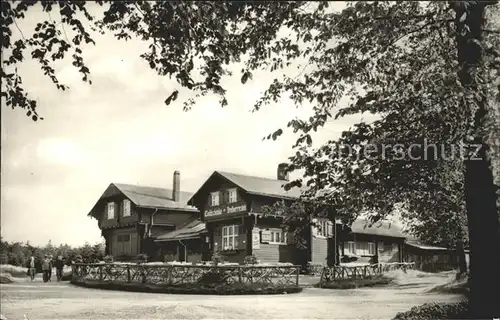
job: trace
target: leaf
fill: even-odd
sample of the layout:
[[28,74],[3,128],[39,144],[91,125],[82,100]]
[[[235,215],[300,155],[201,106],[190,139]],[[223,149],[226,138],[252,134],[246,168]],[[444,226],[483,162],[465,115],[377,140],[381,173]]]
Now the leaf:
[[165,104],[168,105],[170,105],[171,102],[176,100],[178,95],[178,90],[176,90],[165,100]]
[[244,84],[249,80],[247,79],[251,79],[252,78],[252,74],[248,71],[244,73],[243,74],[241,79],[241,83]]
[[459,22],[463,22],[465,21],[467,17],[467,13],[465,12],[464,12],[459,19]]
[[279,129],[272,134],[272,139],[275,140],[280,136],[283,134],[283,130],[281,129]]

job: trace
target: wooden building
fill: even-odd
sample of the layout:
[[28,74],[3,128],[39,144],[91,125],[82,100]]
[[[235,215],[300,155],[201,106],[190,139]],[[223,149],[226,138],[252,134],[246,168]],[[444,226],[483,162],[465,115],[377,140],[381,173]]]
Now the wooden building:
[[208,233],[204,222],[197,218],[196,218],[174,230],[158,236],[154,241],[158,251],[157,256],[162,257],[164,261],[171,261],[192,262],[196,263],[209,260],[209,252]]
[[331,257],[350,250],[352,245],[354,253],[366,257],[376,255],[381,257],[383,261],[403,260],[401,252],[404,239],[399,233],[385,230],[379,231],[376,224],[370,228],[358,228],[359,223],[353,225],[353,232],[339,223],[334,227],[333,223],[324,218],[317,218],[315,222],[321,227],[311,227],[306,236],[308,249],[299,250],[282,227],[282,217],[264,216],[262,210],[263,205],[271,205],[279,200],[296,201],[300,196],[301,190],[295,187],[287,191],[282,186],[288,182],[288,174],[284,171],[285,164],[278,165],[277,179],[264,178],[220,171],[215,171],[205,182],[193,196],[189,202],[200,210],[201,218],[206,224],[210,253],[216,252],[224,256],[226,261],[242,263],[246,255],[254,255],[260,262],[288,262],[299,264],[305,259],[315,265],[331,264],[339,259],[331,259]]
[[172,231],[199,217],[199,210],[187,204],[193,193],[184,192],[180,190],[180,173],[176,170],[173,175],[173,188],[169,189],[116,183],[111,183],[98,200],[88,215],[98,220],[98,225],[106,242],[106,253],[115,257],[124,256],[134,257],[140,253],[145,253],[152,257],[158,253],[152,242],[158,235]]
[[362,263],[373,262],[383,263],[396,262],[402,262],[404,255],[404,245],[406,236],[398,225],[384,221],[376,222],[372,224],[366,219],[356,219],[347,232],[339,232],[340,255],[344,257],[355,257],[357,262]]
[[[416,269],[428,272],[435,272],[453,270],[458,268],[458,257],[456,249],[434,246],[424,244],[413,239],[405,242],[404,259],[405,262],[415,262]],[[469,251],[465,249],[466,265],[469,266]]]

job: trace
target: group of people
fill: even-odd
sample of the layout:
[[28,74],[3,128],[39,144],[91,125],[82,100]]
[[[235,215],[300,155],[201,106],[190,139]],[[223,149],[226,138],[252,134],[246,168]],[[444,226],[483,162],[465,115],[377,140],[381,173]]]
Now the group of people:
[[[51,255],[45,255],[41,262],[41,266],[43,277],[43,282],[47,282],[51,281],[52,276],[52,272],[55,267],[56,270],[56,275],[57,281],[61,281],[63,276],[64,261],[62,256],[58,256],[55,261]],[[28,263],[28,273],[32,281],[34,281],[36,273],[35,257],[31,256]]]

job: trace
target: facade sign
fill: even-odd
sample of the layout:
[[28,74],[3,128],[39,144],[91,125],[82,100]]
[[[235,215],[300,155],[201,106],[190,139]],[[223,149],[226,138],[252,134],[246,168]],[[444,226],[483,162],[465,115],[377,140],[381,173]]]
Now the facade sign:
[[260,249],[260,233],[258,228],[256,228],[252,230],[252,249]]
[[241,205],[237,206],[226,206],[222,208],[213,209],[209,209],[205,211],[204,216],[207,217],[212,217],[219,216],[227,214],[245,212],[247,209],[246,205]]

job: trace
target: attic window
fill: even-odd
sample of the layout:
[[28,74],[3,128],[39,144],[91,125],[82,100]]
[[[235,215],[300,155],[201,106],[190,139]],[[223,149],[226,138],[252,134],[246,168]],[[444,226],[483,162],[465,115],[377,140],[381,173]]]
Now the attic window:
[[211,206],[218,206],[219,204],[219,192],[212,192],[210,195],[210,202]]
[[126,199],[124,200],[123,201],[123,215],[124,217],[129,216],[131,215],[131,211],[130,200]]
[[115,215],[115,206],[114,202],[111,202],[107,204],[107,218],[110,219],[114,219]]
[[237,189],[235,188],[228,190],[228,203],[233,203],[237,202]]

